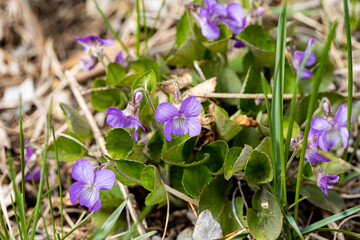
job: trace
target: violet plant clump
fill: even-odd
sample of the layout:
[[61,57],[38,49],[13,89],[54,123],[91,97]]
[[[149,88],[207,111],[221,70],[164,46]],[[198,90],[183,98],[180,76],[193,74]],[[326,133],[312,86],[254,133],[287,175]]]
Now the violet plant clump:
[[156,120],[160,123],[165,123],[164,130],[164,134],[167,141],[171,141],[171,134],[183,136],[188,133],[190,137],[199,135],[201,130],[201,124],[197,116],[199,116],[202,108],[200,103],[197,98],[192,96],[188,97],[182,102],[182,98],[181,94],[177,88],[175,88],[174,99],[174,103],[177,107],[167,102],[159,104],[156,110]]
[[97,211],[100,209],[101,205],[99,194],[100,190],[111,190],[115,182],[115,174],[113,171],[106,169],[101,169],[94,172],[93,166],[90,162],[86,160],[80,159],[73,165],[71,173],[73,178],[77,181],[71,185],[69,192],[70,198],[71,203],[75,205],[79,198],[79,203],[81,206],[85,206],[89,208],[90,212]]
[[141,127],[145,132],[145,128],[142,125],[139,120],[139,109],[141,101],[143,97],[143,93],[136,91],[134,91],[133,96],[128,103],[128,104],[125,110],[123,112],[120,108],[112,107],[108,108],[106,122],[110,125],[115,128],[126,128],[135,129],[134,135],[133,137],[135,141],[138,141],[138,128]]
[[[309,39],[306,49],[304,50],[306,51],[295,51],[293,55],[290,56],[291,62],[294,69],[297,74],[299,70],[302,62],[307,52],[310,51],[310,47],[315,44],[315,40],[312,38]],[[316,60],[316,57],[314,53],[312,52],[311,52],[309,57],[306,63],[305,62],[305,67],[309,67],[315,64]],[[312,75],[312,71],[308,70],[309,69],[304,68],[302,73],[301,74],[300,79],[306,79],[311,77]]]
[[105,45],[106,46],[110,46],[114,44],[114,41],[110,39],[103,39],[97,36],[93,35],[88,35],[90,36],[82,37],[75,37],[75,40],[81,44],[83,46],[85,54],[89,55],[89,58],[83,58],[78,61],[82,64],[82,68],[85,70],[89,70],[93,68],[97,63],[99,59],[98,58],[103,56],[104,52],[103,50]]

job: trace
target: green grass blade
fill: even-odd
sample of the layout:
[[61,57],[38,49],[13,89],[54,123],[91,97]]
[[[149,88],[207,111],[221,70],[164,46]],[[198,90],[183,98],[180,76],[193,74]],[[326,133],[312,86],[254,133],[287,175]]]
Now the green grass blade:
[[49,206],[50,208],[51,220],[53,228],[53,235],[55,240],[56,238],[56,231],[54,218],[52,202],[51,193],[52,190],[56,188],[56,186],[54,186],[51,190],[50,187],[48,179],[46,167],[45,169],[45,175],[44,173],[46,185],[49,192],[48,193]]
[[52,105],[52,101],[50,104],[50,108],[48,112],[47,124],[46,129],[46,134],[45,145],[44,150],[42,154],[42,165],[41,174],[38,192],[37,193],[37,199],[35,207],[35,211],[34,218],[30,239],[33,240],[35,235],[36,230],[36,226],[39,216],[40,209],[41,207],[42,195],[44,183],[44,179],[45,179],[44,175],[46,171],[46,163],[48,144],[49,136],[51,119]]
[[[304,161],[305,154],[307,143],[308,134],[310,129],[310,125],[312,116],[316,102],[318,92],[321,81],[321,79],[325,64],[328,58],[328,54],[330,47],[332,41],[334,37],[337,24],[335,21],[331,28],[322,54],[318,71],[315,77],[314,83],[310,99],[307,116],[303,142],[300,158],[296,185],[295,200],[294,202],[298,202],[300,194],[301,181]],[[299,204],[296,204],[294,211],[294,218],[297,222],[298,208]]]
[[286,214],[285,216],[287,221],[293,228],[298,235],[301,239],[304,239],[304,237],[303,237],[301,232],[296,223],[292,215],[290,214]]
[[136,21],[137,25],[136,34],[136,40],[135,44],[136,52],[137,57],[140,57],[140,46],[141,34],[141,30],[140,13],[140,0],[136,0],[136,12],[137,16]]
[[14,212],[15,219],[18,226],[19,233],[20,237],[21,240],[23,240],[23,235],[24,235],[21,230],[20,222],[18,217],[16,205],[15,206],[14,201],[12,195],[10,195],[12,205]]
[[69,231],[66,235],[61,238],[61,240],[64,240],[77,229],[83,225],[95,212],[91,212],[88,216],[75,226],[74,227],[74,228]]
[[[352,46],[351,37],[350,24],[349,11],[348,2],[347,0],[343,0],[344,10],[345,26],[346,32],[348,59],[348,110],[347,123],[346,127],[347,127],[349,134],[350,138],[351,122],[352,105],[353,85],[353,73],[352,52]],[[344,159],[347,160],[348,152],[348,146],[347,146],[344,152]]]
[[[10,239],[10,237],[7,227],[6,229],[6,225],[3,218],[3,214],[2,210],[0,210],[0,221],[2,228],[4,231],[5,236],[3,235],[1,231],[0,230],[0,235],[1,235],[3,239]],[[3,209],[2,208],[1,203],[0,205],[0,209]]]
[[322,227],[328,225],[328,224],[339,220],[343,218],[347,217],[360,211],[360,206],[356,206],[356,207],[351,208],[321,220],[310,225],[301,230],[302,235],[303,234],[307,234],[317,230]]
[[25,206],[25,180],[24,182],[25,174],[25,152],[23,128],[22,113],[22,98],[20,94],[19,96],[19,122],[20,142],[20,146],[21,152],[20,150],[21,164],[21,178],[22,176],[21,189],[23,206]]
[[162,0],[162,3],[158,11],[157,10],[157,14],[153,24],[150,31],[149,35],[150,37],[152,36],[154,32],[158,22],[160,18],[161,12],[165,4],[166,0]]
[[93,0],[94,3],[98,12],[99,12],[104,21],[111,32],[116,40],[119,42],[123,49],[126,53],[129,53],[129,51],[128,49],[120,38],[119,36],[114,29],[108,19],[105,15],[104,13],[99,6],[96,0]]
[[15,195],[15,200],[17,207],[19,210],[19,216],[21,225],[21,229],[20,227],[19,230],[22,229],[23,235],[25,240],[29,239],[28,238],[26,224],[25,207],[23,204],[22,198],[15,180],[16,179],[15,175],[15,171],[13,163],[13,160],[10,153],[8,151],[7,155],[8,163],[10,170],[10,177],[12,182]]
[[356,233],[340,229],[325,228],[321,228],[316,231],[323,231],[338,232],[352,236],[357,237],[359,240],[360,238],[360,234],[358,233]]
[[143,240],[148,238],[156,234],[158,232],[154,231],[150,231],[152,232],[149,232],[140,236],[137,237],[132,240]]
[[277,179],[281,174],[281,187],[280,192],[276,183],[275,190],[279,196],[280,200],[287,205],[286,179],[285,178],[286,164],[284,158],[284,153],[283,120],[283,93],[284,85],[285,63],[286,28],[286,1],[284,1],[281,14],[279,18],[277,39],[276,54],[274,83],[272,105],[271,113],[272,117],[272,123],[271,127],[273,132],[271,140],[272,149],[275,165],[275,174],[274,179]]
[[293,96],[291,100],[291,105],[290,109],[289,122],[288,130],[285,145],[285,149],[284,158],[287,159],[289,154],[290,144],[292,133],[295,116],[295,111],[297,96],[296,98],[297,92],[297,90],[300,83],[300,78],[303,71],[305,67],[305,64],[307,61],[313,48],[311,45],[309,50],[305,55],[301,64],[298,72],[296,78],[293,91]]
[[120,216],[120,215],[125,207],[127,202],[129,199],[131,195],[129,194],[125,200],[122,203],[109,217],[101,227],[99,230],[101,231],[96,235],[96,239],[105,239],[109,234],[115,224]]
[[61,177],[60,166],[59,162],[57,146],[55,134],[54,127],[52,127],[53,138],[55,153],[55,157],[57,165],[57,170],[59,186],[60,205],[60,212],[61,232],[61,236],[63,236],[63,204],[62,187],[62,182]]

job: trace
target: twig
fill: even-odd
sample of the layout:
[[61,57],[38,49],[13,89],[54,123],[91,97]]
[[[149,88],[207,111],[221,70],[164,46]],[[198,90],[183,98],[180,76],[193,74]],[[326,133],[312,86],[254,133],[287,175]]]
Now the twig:
[[194,205],[196,206],[200,206],[199,205],[198,201],[195,200],[176,190],[165,184],[164,184],[166,191],[183,200],[187,202],[189,202]]
[[[105,141],[99,128],[96,123],[96,122],[85,101],[81,93],[80,94],[79,86],[75,77],[68,71],[65,73],[71,89],[76,99],[86,118],[89,123],[94,135],[95,140],[99,149],[99,153],[103,155],[109,155],[105,147]],[[134,202],[133,197],[127,201],[127,206],[129,209],[132,218],[135,223],[138,219],[138,214],[134,206]],[[124,197],[128,197],[129,193],[127,186],[123,185],[122,183],[118,182],[121,191]],[[146,232],[144,227],[140,222],[137,226],[140,235],[145,234]]]
[[[166,221],[165,223],[163,235],[161,240],[164,240],[166,235],[169,219],[170,213],[170,205],[169,198],[167,190],[165,190],[166,197],[167,203]],[[165,184],[161,179],[162,184],[165,186]]]

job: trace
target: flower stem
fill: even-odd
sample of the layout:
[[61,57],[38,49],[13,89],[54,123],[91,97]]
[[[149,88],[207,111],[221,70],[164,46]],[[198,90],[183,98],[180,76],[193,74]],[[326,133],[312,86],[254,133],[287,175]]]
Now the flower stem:
[[105,70],[105,73],[107,71],[107,67],[103,60],[102,55],[101,57],[100,53],[97,53],[97,57],[99,61],[103,66]]

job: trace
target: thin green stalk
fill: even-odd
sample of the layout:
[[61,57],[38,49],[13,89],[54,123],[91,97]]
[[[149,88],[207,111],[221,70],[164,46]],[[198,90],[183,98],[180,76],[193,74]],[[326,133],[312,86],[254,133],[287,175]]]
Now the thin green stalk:
[[91,212],[88,216],[75,226],[74,227],[74,228],[69,231],[66,235],[61,238],[61,240],[64,240],[72,233],[86,222],[95,212]]
[[58,183],[59,188],[60,204],[60,210],[61,232],[61,236],[63,236],[63,204],[62,187],[62,182],[61,177],[60,166],[59,162],[57,146],[55,134],[54,128],[52,125],[52,130],[54,143],[55,157],[57,165],[58,180],[59,184]]
[[[4,235],[5,233],[6,237],[7,238],[3,237],[5,239],[10,239],[10,234],[9,236],[8,229],[7,230],[6,225],[3,218],[3,214],[2,210],[0,210],[0,221],[3,231],[4,229]],[[0,205],[0,209],[3,209],[2,208],[1,203]],[[0,234],[2,234],[1,232],[0,230]]]
[[[296,185],[295,202],[298,202],[300,194],[301,180],[302,176],[303,168],[305,153],[307,146],[307,140],[312,116],[316,102],[319,88],[321,81],[321,79],[325,64],[328,58],[328,54],[332,40],[333,40],[337,24],[337,20],[332,26],[327,39],[321,58],[319,67],[317,73],[315,77],[314,83],[310,99],[307,116],[305,129],[299,164],[297,180]],[[297,222],[299,204],[297,203],[294,210],[294,218]]]
[[165,4],[166,0],[162,0],[162,2],[161,6],[157,12],[157,14],[154,22],[152,26],[150,31],[149,36],[152,36],[155,30],[157,24],[159,20],[161,13],[162,10]]
[[360,234],[358,233],[356,233],[340,229],[326,228],[320,228],[316,231],[325,231],[334,232],[338,232],[349,235],[349,236],[353,236],[358,238],[359,240],[360,238]]
[[148,33],[146,17],[146,11],[145,4],[144,0],[142,0],[142,9],[143,19],[144,31],[145,47],[144,52],[145,52],[147,56],[148,54]]
[[[56,231],[54,219],[53,208],[51,195],[51,191],[48,194],[49,205],[50,209],[51,218],[53,229],[53,234],[55,240],[56,238]],[[47,170],[45,167],[45,175],[46,185],[48,190],[51,190],[50,187],[47,174]]]
[[[272,117],[272,123],[271,127],[273,131],[273,135],[271,139],[273,154],[275,161],[275,174],[274,179],[277,179],[281,174],[281,182],[280,186],[281,188],[279,197],[282,202],[287,206],[287,202],[286,179],[285,175],[286,171],[286,165],[283,153],[284,153],[283,120],[283,98],[285,71],[285,57],[286,35],[286,1],[284,1],[281,14],[279,18],[278,28],[275,69],[274,83],[272,105],[271,113]],[[275,191],[279,194],[279,190],[277,185],[275,185]]]
[[25,153],[24,148],[25,150],[24,141],[23,129],[22,112],[22,98],[20,94],[19,97],[19,119],[20,143],[21,155],[20,153],[21,159],[21,172],[22,180],[21,184],[22,202],[23,206],[25,206],[25,180],[24,182],[25,175]]
[[[348,60],[348,110],[347,123],[346,127],[347,127],[349,134],[349,138],[350,136],[351,124],[352,104],[353,86],[353,73],[352,52],[352,46],[351,37],[350,24],[349,11],[348,2],[347,0],[343,0],[344,10],[345,25],[346,33],[347,44]],[[347,160],[348,154],[348,146],[347,146],[344,152],[344,159]]]
[[308,59],[313,48],[313,46],[311,46],[309,50],[305,55],[302,61],[298,72],[296,78],[293,91],[293,96],[291,101],[291,105],[289,119],[289,123],[287,135],[285,145],[285,151],[284,158],[287,159],[289,154],[290,144],[295,116],[295,110],[297,97],[296,99],[297,91],[297,89],[300,83],[300,78],[306,63]]
[[18,217],[16,205],[14,203],[12,195],[10,195],[11,199],[11,201],[14,212],[15,219],[18,226],[19,236],[20,234],[20,239],[23,240],[23,235],[25,235],[26,233],[24,234],[21,232],[21,228],[19,219]]
[[137,24],[136,35],[136,43],[135,41],[136,53],[137,57],[140,57],[140,45],[141,35],[141,31],[140,14],[140,0],[136,0],[136,12],[137,16],[136,20]]
[[43,221],[44,228],[46,236],[47,236],[47,239],[51,239],[50,238],[47,227],[45,217],[44,217],[42,209],[40,209],[41,213],[41,217]]
[[19,210],[19,216],[21,225],[21,229],[19,226],[19,231],[22,230],[24,239],[27,240],[28,238],[26,224],[25,207],[23,204],[22,197],[20,193],[17,185],[15,179],[16,179],[15,175],[15,171],[13,163],[13,160],[10,153],[8,151],[7,155],[8,163],[10,170],[10,177],[13,185],[13,189],[15,194],[15,201],[17,206]]
[[129,53],[129,51],[128,49],[122,41],[119,36],[114,29],[110,23],[108,19],[103,12],[99,6],[96,0],[93,0],[94,3],[98,12],[99,12],[107,26],[112,33],[115,39],[119,42],[123,49],[126,53]]
[[46,130],[46,137],[44,150],[42,156],[42,165],[41,174],[38,192],[37,195],[37,202],[36,202],[34,218],[31,234],[30,239],[33,240],[35,235],[36,230],[36,226],[39,216],[40,209],[41,205],[42,195],[44,183],[44,179],[45,179],[44,175],[46,171],[46,161],[48,145],[51,118],[52,106],[52,101],[50,104],[50,108],[48,112],[48,116]]

